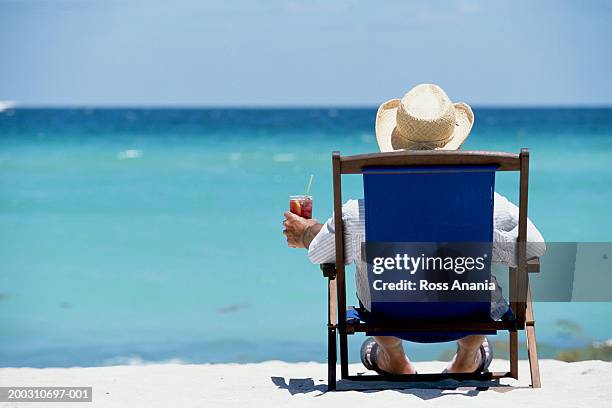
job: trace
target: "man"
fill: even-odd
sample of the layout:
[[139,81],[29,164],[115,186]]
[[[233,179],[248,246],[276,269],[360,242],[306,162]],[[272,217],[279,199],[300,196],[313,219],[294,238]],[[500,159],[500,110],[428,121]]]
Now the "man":
[[[375,128],[378,145],[382,152],[401,150],[458,150],[468,136],[474,123],[474,116],[470,107],[464,103],[452,103],[444,91],[440,87],[430,84],[422,84],[413,88],[400,100],[396,99],[383,103],[378,109]],[[284,234],[290,247],[307,248],[309,259],[316,264],[335,262],[334,221],[331,217],[325,224],[321,224],[315,219],[309,220],[285,211]],[[364,200],[350,200],[342,206],[346,256],[346,264],[356,262],[356,281],[358,299],[370,311],[370,298],[366,264],[361,261],[361,244],[365,239]],[[367,339],[362,348],[362,361],[366,367],[382,373],[401,374],[411,374],[416,372],[413,365],[404,352],[401,339],[390,336],[376,336],[372,339]],[[494,263],[516,266],[516,252],[515,245],[518,234],[518,208],[501,195],[494,193],[494,239],[492,257]],[[448,373],[486,371],[492,359],[492,354],[485,335],[469,335],[457,341],[457,353],[447,368]],[[528,221],[527,258],[542,256],[545,250],[543,237],[532,222]],[[507,311],[508,305],[501,295],[501,289],[497,286],[497,291],[492,295],[491,316],[497,320]]]

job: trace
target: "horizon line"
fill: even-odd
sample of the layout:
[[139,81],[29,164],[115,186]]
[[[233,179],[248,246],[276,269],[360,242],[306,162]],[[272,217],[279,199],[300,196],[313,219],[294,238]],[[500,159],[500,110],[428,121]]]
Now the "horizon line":
[[[191,109],[195,110],[199,109],[238,110],[275,110],[332,109],[350,110],[367,109],[378,109],[377,105],[356,104],[352,105],[346,104],[330,105],[332,104],[278,105],[271,104],[259,105],[229,105],[221,104],[217,105],[205,104],[92,104],[16,104],[5,110],[28,109],[134,109],[168,110]],[[475,104],[470,106],[475,109],[591,109],[612,109],[612,104],[526,104],[522,105],[518,104]]]

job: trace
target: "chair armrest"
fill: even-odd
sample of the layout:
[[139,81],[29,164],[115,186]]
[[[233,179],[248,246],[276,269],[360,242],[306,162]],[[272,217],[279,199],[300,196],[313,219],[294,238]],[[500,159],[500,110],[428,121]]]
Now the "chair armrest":
[[325,264],[320,264],[320,268],[322,272],[324,277],[332,279],[335,279],[336,275],[336,268],[334,263],[323,263]]
[[536,257],[537,258],[532,258],[528,260],[527,261],[527,272],[530,273],[539,273],[540,271],[540,258]]

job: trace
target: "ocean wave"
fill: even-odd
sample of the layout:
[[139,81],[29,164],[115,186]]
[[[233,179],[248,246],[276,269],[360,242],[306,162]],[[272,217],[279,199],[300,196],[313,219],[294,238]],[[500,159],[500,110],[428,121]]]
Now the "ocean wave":
[[117,159],[119,160],[132,159],[141,158],[143,155],[143,151],[135,149],[130,149],[122,151],[121,151],[117,153]]
[[175,358],[162,360],[145,360],[139,356],[118,356],[111,358],[107,359],[102,362],[102,366],[126,365],[135,366],[143,365],[160,364],[187,364],[188,362],[179,358]]

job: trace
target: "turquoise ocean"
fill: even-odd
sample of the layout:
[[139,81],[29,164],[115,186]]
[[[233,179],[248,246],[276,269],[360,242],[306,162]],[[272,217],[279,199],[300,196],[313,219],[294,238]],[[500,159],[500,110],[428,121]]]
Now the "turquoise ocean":
[[[186,362],[253,362],[274,359],[290,361],[325,360],[325,282],[317,266],[309,264],[304,250],[286,248],[281,222],[291,194],[304,194],[308,178],[313,173],[314,217],[325,221],[331,214],[331,150],[340,150],[344,155],[377,151],[373,130],[375,109],[16,109],[0,112],[0,366],[84,366],[171,360]],[[475,109],[475,126],[464,148],[516,152],[523,146],[531,150],[530,216],[548,241],[612,242],[612,109]],[[612,338],[612,303],[541,303],[536,304],[539,341],[553,348],[575,347]],[[454,345],[406,345],[415,360],[432,359]],[[499,175],[496,189],[516,202],[516,176]],[[345,182],[345,198],[363,196],[360,177],[348,176]],[[361,338],[350,338],[353,362]],[[542,273],[553,277],[556,270],[546,269]]]

